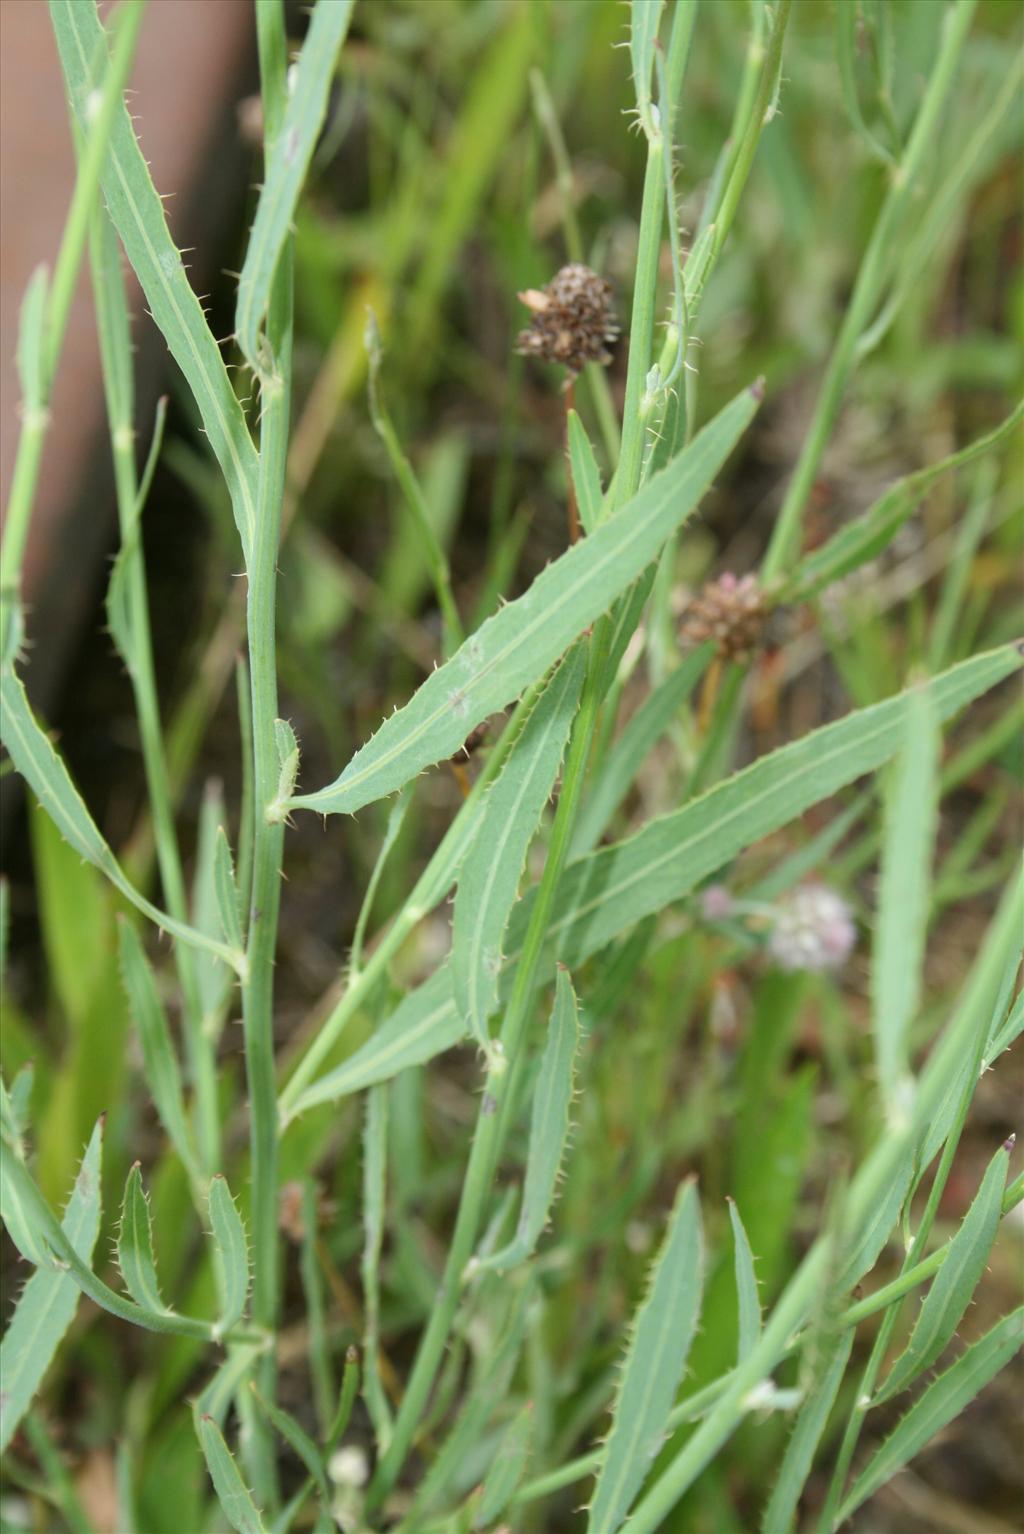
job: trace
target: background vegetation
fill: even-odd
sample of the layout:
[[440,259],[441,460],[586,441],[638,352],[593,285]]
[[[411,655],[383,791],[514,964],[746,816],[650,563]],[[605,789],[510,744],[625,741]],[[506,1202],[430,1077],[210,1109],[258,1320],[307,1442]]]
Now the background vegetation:
[[[1005,1164],[1021,1077],[1013,1052],[982,1074],[1019,1032],[1021,701],[1012,644],[1020,624],[1021,384],[1020,9],[996,0],[669,4],[656,69],[643,40],[660,6],[530,0],[363,0],[334,66],[341,0],[320,0],[321,46],[304,54],[302,140],[313,156],[290,240],[263,235],[253,192],[224,265],[265,283],[268,312],[237,310],[233,278],[210,301],[226,361],[261,449],[251,524],[238,511],[249,462],[225,481],[197,373],[168,366],[166,422],[134,421],[153,482],[115,428],[133,420],[111,223],[93,215],[109,123],[94,113],[81,161],[78,253],[88,224],[117,464],[121,551],[58,716],[59,749],[103,838],[99,852],[17,701],[16,557],[4,569],[5,744],[57,821],[32,808],[8,838],[10,939],[4,986],[6,1297],[46,1311],[29,1344],[13,1333],[35,1402],[5,1433],[3,1528],[155,1534],[256,1527],[248,1487],[272,1528],[309,1528],[333,1506],[344,1528],[614,1530],[711,1530],[823,1529],[1010,1529],[1020,1498],[1011,1356],[1019,1338],[1019,1166]],[[608,277],[625,334],[605,375],[582,374],[573,397],[594,456],[576,444],[576,502],[597,470],[611,507],[762,376],[765,401],[658,568],[643,619],[606,695],[590,679],[555,802],[540,794],[522,888],[540,887],[562,848],[570,863],[692,803],[692,847],[660,820],[633,865],[642,893],[560,948],[572,975],[552,991],[555,938],[499,1016],[519,1020],[494,1189],[465,1180],[500,1064],[451,1030],[382,1072],[371,1052],[389,1020],[423,1016],[451,942],[453,870],[435,856],[471,789],[508,756],[499,717],[478,752],[385,787],[352,818],[290,809],[274,967],[228,892],[276,875],[281,827],[252,810],[293,794],[287,721],[301,745],[301,793],[311,796],[499,605],[520,596],[568,544],[564,374],[514,352],[523,304],[571,259]],[[420,1373],[462,1202],[478,1193],[482,1256],[511,1241],[523,1196],[544,1223],[556,1164],[559,1192],[532,1256],[460,1281],[432,1373]],[[760,571],[770,610],[754,654],[736,662],[679,639],[704,581]],[[826,884],[843,898],[857,939],[841,966],[787,967],[777,933],[795,890]],[[59,352],[61,266],[26,299],[22,352],[28,440]],[[318,1037],[315,1083],[333,1082],[285,1127],[260,1192],[248,1133],[274,1061],[288,1111],[301,1099],[289,1076]],[[37,1196],[63,1211],[73,1184],[99,1290],[80,1303]],[[681,256],[687,273],[688,374],[652,380]],[[275,5],[258,7],[268,143],[287,109]],[[134,890],[206,936],[206,948],[161,939],[110,881],[109,846]],[[679,247],[669,236],[650,148],[673,110]],[[902,703],[811,741],[801,759],[770,754],[904,691]],[[116,69],[129,61],[138,5],[111,24]],[[681,89],[664,76],[686,16],[694,23]],[[144,553],[156,670],[147,681],[139,586]],[[571,871],[538,937],[575,911]],[[914,477],[993,434],[994,444],[946,472]],[[516,906],[507,953],[521,945],[537,896]],[[125,1288],[150,1318],[104,1314]],[[166,1308],[210,1328],[153,1330]],[[87,59],[115,114],[121,82]],[[246,940],[251,962],[241,989],[227,961]],[[68,6],[52,6],[67,73]],[[634,1481],[616,1509],[608,1463]],[[172,348],[188,327],[157,309]],[[644,458],[614,476],[622,441]],[[764,758],[764,776],[714,784]],[[251,181],[266,182],[257,123]],[[378,1466],[367,1513],[360,1472]],[[286,15],[297,46],[308,18]]]

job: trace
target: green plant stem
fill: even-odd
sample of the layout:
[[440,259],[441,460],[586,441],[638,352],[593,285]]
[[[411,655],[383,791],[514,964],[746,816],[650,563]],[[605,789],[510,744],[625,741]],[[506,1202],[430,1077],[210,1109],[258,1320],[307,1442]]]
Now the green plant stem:
[[[274,1332],[279,1310],[276,1089],[273,1032],[273,984],[282,870],[284,825],[267,817],[277,792],[279,768],[275,731],[277,715],[276,636],[276,583],[289,425],[292,323],[292,261],[290,247],[284,248],[274,280],[266,330],[274,367],[260,382],[260,444],[255,531],[248,574],[247,632],[252,714],[253,789],[252,889],[247,942],[248,975],[242,991],[245,1059],[249,1098],[252,1195],[252,1317],[257,1326]],[[259,0],[256,14],[267,143],[272,143],[284,113],[287,57],[281,0]],[[276,1502],[276,1468],[269,1425],[258,1430],[265,1441],[249,1456],[258,1473],[258,1493],[264,1501]],[[275,1359],[269,1351],[259,1367],[259,1388],[268,1401],[275,1400]]]
[[46,298],[39,383],[40,397],[23,401],[23,416],[0,548],[0,594],[4,607],[0,632],[7,634],[7,608],[17,592],[45,437],[49,422],[49,403],[71,303],[88,235],[99,185],[100,174],[115,113],[119,107],[134,56],[145,0],[127,0],[118,18],[117,35],[95,115],[78,167],[74,190],[51,283]]
[[[769,112],[780,74],[784,39],[793,0],[778,0],[768,46],[764,51],[758,31],[752,41],[737,113],[738,145],[725,177],[720,201],[712,217],[715,225],[711,260],[713,264],[719,256],[732,225]],[[748,109],[749,93],[754,80],[758,81],[752,107]],[[755,9],[758,29],[763,28],[763,20]]]
[[[899,1314],[901,1297],[897,1295],[887,1310],[860,1380],[837,1456],[819,1527],[823,1534],[833,1528],[850,1466]],[[979,1009],[982,1020],[972,1044],[969,1068],[954,1123],[944,1145],[939,1163],[919,1225],[904,1260],[899,1279],[904,1281],[922,1261],[922,1253],[930,1235],[941,1197],[945,1189],[976,1087],[990,1029],[990,1019],[985,1009]]]
[[[189,912],[175,823],[157,692],[144,559],[140,527],[147,485],[140,487],[136,470],[133,421],[134,407],[128,306],[116,239],[103,208],[94,213],[91,246],[93,282],[115,482],[132,635],[129,673],[136,709],[158,867],[166,908],[179,923],[188,923]],[[184,1036],[195,1097],[196,1135],[200,1168],[207,1177],[218,1169],[220,1138],[215,1059],[211,1041],[203,1033],[202,1008],[193,952],[186,944],[174,944],[175,963],[184,1005]],[[159,449],[162,416],[158,414],[153,449]]]
[[761,574],[765,584],[780,576],[796,553],[804,511],[855,363],[858,343],[876,309],[894,252],[897,237],[927,152],[933,146],[939,117],[948,94],[977,0],[957,0],[945,15],[939,52],[905,151],[898,167],[893,171],[890,186],[877,219],[822,384],[812,421],[772,534]]

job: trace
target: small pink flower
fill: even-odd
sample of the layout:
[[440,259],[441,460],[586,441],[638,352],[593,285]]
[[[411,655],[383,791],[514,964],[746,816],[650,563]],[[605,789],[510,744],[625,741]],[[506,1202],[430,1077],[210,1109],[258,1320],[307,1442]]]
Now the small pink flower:
[[720,884],[712,884],[705,888],[701,895],[701,906],[703,918],[707,921],[712,922],[724,920],[732,914],[734,907],[733,897],[726,887]]
[[826,971],[840,968],[849,956],[856,942],[856,930],[850,908],[836,891],[822,884],[808,884],[798,888],[780,900],[775,910],[773,927],[769,940],[769,949],[779,966],[786,970]]

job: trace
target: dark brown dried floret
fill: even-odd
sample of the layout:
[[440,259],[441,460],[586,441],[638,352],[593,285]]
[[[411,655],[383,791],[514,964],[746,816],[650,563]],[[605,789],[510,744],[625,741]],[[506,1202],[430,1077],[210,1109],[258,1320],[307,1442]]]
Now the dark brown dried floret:
[[717,581],[707,583],[686,609],[680,631],[681,640],[696,646],[713,639],[719,657],[736,661],[748,659],[759,648],[768,614],[768,605],[755,575],[749,574],[739,579],[728,571]]
[[519,334],[516,345],[517,352],[562,364],[574,375],[579,373],[587,362],[609,363],[611,359],[609,348],[620,332],[611,304],[612,289],[610,284],[581,263],[572,263],[562,268],[543,289],[522,291],[518,296],[531,312],[531,326]]

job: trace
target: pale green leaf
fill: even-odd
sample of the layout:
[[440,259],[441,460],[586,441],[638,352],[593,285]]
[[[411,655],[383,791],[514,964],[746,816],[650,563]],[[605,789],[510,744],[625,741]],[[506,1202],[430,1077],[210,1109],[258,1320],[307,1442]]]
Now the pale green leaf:
[[614,516],[552,563],[523,596],[502,608],[462,645],[455,656],[427,679],[407,705],[389,717],[333,784],[315,793],[294,795],[290,805],[328,813],[350,812],[403,786],[421,770],[453,754],[476,725],[519,695],[523,688],[543,674],[650,564],[667,537],[685,520],[704,494],[758,408],[756,392],[746,389],[700,432],[687,449]]
[[[257,456],[217,344],[186,275],[181,256],[170,235],[162,205],[137,142],[127,110],[122,104],[116,108],[101,180],[107,208],[147,299],[147,304],[187,382],[202,418],[203,426],[227,482],[244,551],[248,559],[254,533]],[[65,82],[74,114],[84,129],[90,98],[102,86],[108,64],[107,41],[94,4],[73,0],[51,0],[50,12]]]
[[978,1341],[969,1347],[953,1365],[930,1384],[878,1450],[855,1482],[837,1515],[837,1525],[845,1521],[859,1507],[928,1444],[946,1425],[957,1417],[989,1382],[1016,1354],[1024,1341],[1024,1306],[1003,1319]]
[[220,1309],[218,1328],[222,1335],[240,1320],[244,1312],[249,1284],[249,1262],[247,1242],[241,1218],[224,1176],[217,1174],[211,1180],[209,1194],[209,1210],[215,1269]]
[[[205,786],[200,809],[191,898],[191,915],[194,926],[208,937],[225,941],[239,952],[243,947],[236,917],[235,931],[230,936],[225,930],[221,914],[221,892],[218,886],[218,844],[223,835],[225,812],[222,789],[218,781],[210,779]],[[219,1033],[233,977],[231,970],[211,954],[196,954],[195,971],[203,1027],[208,1037],[216,1038]]]
[[519,1410],[500,1439],[481,1489],[480,1500],[473,1515],[473,1529],[482,1529],[493,1523],[502,1515],[518,1488],[525,1474],[529,1461],[533,1428],[533,1403],[528,1401]]
[[388,1127],[388,1087],[380,1083],[367,1091],[363,1143],[363,1220],[364,1242],[361,1271],[364,1299],[364,1395],[373,1425],[379,1453],[385,1452],[390,1435],[392,1422],[390,1409],[380,1376],[379,1344],[380,1288],[380,1262],[385,1230]]
[[734,1268],[738,1307],[738,1362],[742,1361],[756,1344],[761,1332],[761,1311],[759,1291],[752,1252],[735,1200],[729,1199],[728,1205],[733,1234],[734,1250]]
[[446,965],[402,1002],[383,1025],[346,1061],[315,1082],[301,1094],[291,1110],[291,1118],[320,1102],[330,1101],[392,1078],[410,1066],[423,1063],[459,1043],[465,1037],[463,1024],[454,1002],[449,971]]
[[900,751],[886,797],[878,900],[872,969],[872,1009],[878,1079],[891,1121],[895,1121],[905,1102],[908,1079],[909,1030],[919,1007],[938,804],[938,771],[941,737],[930,692],[923,687],[910,692]]
[[638,770],[679,712],[710,663],[714,648],[709,644],[691,652],[650,695],[630,720],[612,747],[591,785],[577,822],[571,846],[571,857],[575,860],[590,851],[599,841],[619,806],[635,782]]
[[591,443],[582,422],[575,410],[569,410],[567,417],[567,436],[570,470],[581,526],[588,535],[595,530],[601,518],[604,495],[598,467]]
[[317,1485],[325,1501],[329,1503],[331,1492],[327,1479],[322,1456],[316,1444],[295,1419],[292,1415],[264,1398],[256,1388],[254,1383],[249,1386],[259,1409],[267,1418],[284,1440],[290,1445]]
[[477,1268],[503,1271],[527,1259],[532,1253],[548,1219],[569,1134],[575,1070],[580,1034],[577,1002],[568,972],[560,967],[557,975],[555,1004],[535,1089],[521,1213],[512,1243],[482,1261]]
[[661,1250],[653,1267],[648,1294],[637,1312],[633,1333],[624,1362],[610,1430],[589,1512],[587,1534],[613,1534],[622,1524],[662,1442],[670,1409],[681,1379],[699,1315],[703,1280],[703,1247],[698,1196],[691,1179],[681,1184]]
[[[19,1298],[0,1345],[0,1452],[5,1450],[38,1389],[54,1355],[76,1314],[81,1291],[72,1276],[49,1265],[41,1267],[29,1278]],[[63,1232],[83,1262],[90,1265],[99,1229],[101,1213],[101,1161],[103,1120],[96,1125],[83,1159],[62,1223]]]
[[916,509],[935,480],[945,473],[988,451],[1013,431],[1024,417],[1024,404],[1020,404],[1000,426],[960,451],[896,482],[861,516],[848,523],[826,543],[803,560],[782,587],[781,599],[787,603],[807,600],[880,554]]
[[153,1311],[168,1310],[159,1290],[153,1246],[152,1223],[149,1202],[141,1178],[140,1164],[136,1161],[130,1169],[125,1185],[117,1244],[118,1262],[127,1292],[140,1306]]
[[265,177],[240,279],[236,312],[236,337],[244,356],[254,370],[261,373],[273,368],[275,360],[266,356],[260,329],[268,311],[273,280],[282,251],[292,234],[296,206],[323,122],[338,55],[349,25],[354,0],[318,0],[289,87],[288,101],[279,133],[268,149]]
[[1011,1141],[1000,1148],[990,1162],[978,1192],[951,1242],[948,1254],[922,1303],[908,1343],[874,1398],[873,1405],[887,1399],[904,1389],[936,1361],[952,1339],[973,1297],[986,1266],[1000,1222],[1002,1199],[1008,1170]]
[[23,685],[9,667],[0,668],[0,717],[3,742],[16,766],[64,837],[79,854],[100,869],[129,902],[169,934],[196,947],[206,947],[237,969],[243,957],[156,908],[130,883],[92,819],[65,766],[31,712]]
[[478,820],[478,830],[461,867],[453,914],[451,972],[455,996],[465,1027],[486,1050],[490,1048],[489,1018],[497,1005],[503,938],[518,892],[527,852],[553,788],[577,708],[586,668],[586,646],[577,644],[549,682],[497,778],[485,796]]
[[266,1527],[239,1470],[238,1466],[213,1418],[207,1415],[197,1417],[196,1430],[211,1479],[221,1507],[231,1526],[239,1534],[267,1534]]
[[785,1450],[779,1472],[763,1517],[761,1534],[791,1534],[800,1497],[811,1470],[815,1453],[833,1406],[847,1366],[855,1333],[850,1329],[832,1341],[824,1366],[811,1386],[801,1407]]
[[130,1010],[140,1040],[145,1078],[158,1115],[169,1138],[185,1165],[195,1174],[197,1165],[185,1108],[181,1077],[167,1018],[158,994],[153,974],[138,934],[127,920],[120,922],[120,953],[122,972]]
[[20,311],[17,350],[17,368],[22,397],[22,409],[26,412],[44,409],[46,394],[46,372],[44,334],[48,291],[48,272],[46,266],[41,264],[35,268],[26,288]]
[[653,118],[652,87],[654,64],[663,0],[630,0],[630,47],[633,81],[639,115],[647,134],[653,138],[656,130]]
[[230,847],[224,827],[220,824],[217,831],[214,853],[213,878],[216,902],[221,929],[228,944],[233,948],[243,949],[244,941],[239,913],[239,900]]

